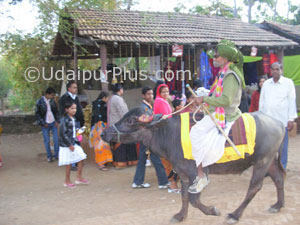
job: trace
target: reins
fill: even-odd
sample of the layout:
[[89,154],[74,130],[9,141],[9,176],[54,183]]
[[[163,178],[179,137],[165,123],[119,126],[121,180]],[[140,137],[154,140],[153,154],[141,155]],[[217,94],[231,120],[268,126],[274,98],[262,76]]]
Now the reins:
[[[178,113],[182,111],[188,107],[193,103],[195,102],[195,99],[189,103],[182,108],[174,112],[163,116],[162,118],[166,119],[167,118],[170,116],[171,116]],[[196,124],[198,122],[195,117],[196,113],[201,109],[201,105],[194,111],[193,115],[193,119]]]
[[[114,123],[112,126],[117,133],[117,141],[120,142],[122,141],[120,141],[121,135],[125,135],[137,133],[142,132],[140,130],[129,133],[125,133],[120,131],[115,125]],[[116,134],[114,133],[106,133],[109,134]]]

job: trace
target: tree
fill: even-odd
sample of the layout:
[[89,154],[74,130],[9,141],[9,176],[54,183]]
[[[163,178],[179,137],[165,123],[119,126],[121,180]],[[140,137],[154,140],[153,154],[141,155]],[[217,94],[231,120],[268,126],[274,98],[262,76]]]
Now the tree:
[[[2,14],[3,15],[6,13],[2,11],[5,7],[3,7],[3,3],[8,2],[9,5],[15,5],[23,1],[21,0],[0,0],[0,16]],[[13,19],[12,17],[11,19]]]
[[255,2],[259,0],[244,0],[244,3],[247,7],[248,5],[248,23],[251,23],[252,17],[252,8]]
[[203,7],[199,5],[197,5],[191,9],[190,10],[191,13],[194,13],[208,15],[213,15],[225,17],[229,18],[240,17],[238,14],[238,11],[242,10],[239,8],[236,10],[237,12],[237,16],[235,16],[235,11],[233,8],[225,4],[218,0],[213,0],[209,6],[205,7]]
[[0,97],[2,113],[4,115],[5,112],[4,111],[5,108],[4,103],[4,99],[7,95],[12,86],[10,77],[10,73],[9,71],[13,68],[10,68],[8,63],[3,60],[1,60],[0,63]]
[[[8,96],[11,106],[19,108],[24,111],[32,111],[36,98],[40,97],[47,86],[52,86],[55,88],[59,88],[59,81],[55,79],[49,80],[45,80],[44,77],[48,79],[51,74],[51,69],[52,67],[54,72],[62,67],[61,62],[53,61],[49,61],[48,57],[51,51],[50,46],[40,35],[35,35],[7,34],[5,34],[0,44],[2,56],[1,61],[6,63],[6,65],[10,68],[9,75],[12,86],[11,85],[12,95]],[[31,82],[26,79],[25,75],[29,68],[37,68],[40,73],[40,77],[35,82]],[[34,73],[35,76],[38,73]]]
[[[39,32],[45,36],[49,40],[54,37],[57,31],[58,26],[60,18],[68,18],[69,16],[66,10],[79,9],[98,9],[113,10],[119,8],[124,2],[120,0],[63,0],[59,1],[53,0],[33,0],[34,4],[37,6],[39,15],[40,23],[38,28]],[[69,28],[66,24],[62,28]],[[63,21],[68,22],[67,19]]]
[[186,7],[184,4],[181,3],[177,4],[176,8],[175,6],[173,10],[174,10],[174,12],[178,13],[183,11],[187,8]]
[[236,0],[234,0],[234,17],[237,18],[237,7]]
[[300,3],[297,7],[297,5],[291,5],[290,10],[294,15],[294,18],[291,20],[290,21],[291,24],[296,25],[300,25]]
[[0,0],[0,3],[7,1],[10,5],[15,5],[20,2],[22,2],[22,0],[8,0],[10,1],[6,0]]

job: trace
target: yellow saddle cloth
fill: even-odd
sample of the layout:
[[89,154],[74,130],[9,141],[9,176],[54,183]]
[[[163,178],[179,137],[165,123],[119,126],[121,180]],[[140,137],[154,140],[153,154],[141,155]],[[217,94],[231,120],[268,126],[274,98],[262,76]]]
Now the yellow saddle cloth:
[[[252,155],[254,151],[255,144],[256,130],[256,126],[254,118],[249,114],[248,113],[244,113],[243,112],[242,117],[244,123],[247,142],[247,144],[236,145],[236,147],[239,151],[241,154],[241,156],[238,155],[232,147],[227,147],[225,148],[224,153],[221,159],[216,162],[217,163],[225,163],[227,162],[245,158],[245,154]],[[181,143],[183,150],[184,158],[189,159],[194,159],[192,155],[192,147],[189,132],[190,134],[190,114],[188,113],[182,113],[181,115],[180,113],[181,121]]]

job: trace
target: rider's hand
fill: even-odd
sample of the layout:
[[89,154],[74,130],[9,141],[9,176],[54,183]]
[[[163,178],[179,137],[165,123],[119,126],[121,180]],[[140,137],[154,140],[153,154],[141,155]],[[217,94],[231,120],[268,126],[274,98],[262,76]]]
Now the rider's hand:
[[199,97],[198,96],[195,100],[195,101],[197,105],[201,105],[203,102],[203,96]]
[[288,121],[288,131],[291,131],[294,127],[294,122],[292,121]]

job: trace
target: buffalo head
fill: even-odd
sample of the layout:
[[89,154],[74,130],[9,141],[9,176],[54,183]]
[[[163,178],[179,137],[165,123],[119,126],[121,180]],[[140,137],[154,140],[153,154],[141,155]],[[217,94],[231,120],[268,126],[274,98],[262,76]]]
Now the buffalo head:
[[123,118],[113,125],[107,128],[102,132],[101,137],[105,142],[120,142],[125,144],[130,143],[145,141],[144,138],[151,138],[151,134],[147,136],[146,134],[148,129],[148,134],[152,127],[153,128],[157,127],[158,124],[162,124],[162,115],[160,114],[154,115],[150,115],[146,114],[142,108],[138,107],[131,110],[125,114]]

